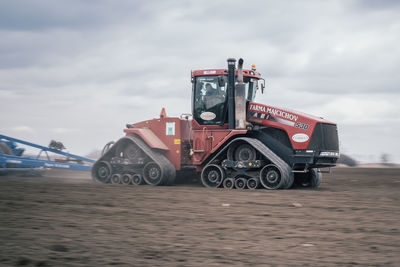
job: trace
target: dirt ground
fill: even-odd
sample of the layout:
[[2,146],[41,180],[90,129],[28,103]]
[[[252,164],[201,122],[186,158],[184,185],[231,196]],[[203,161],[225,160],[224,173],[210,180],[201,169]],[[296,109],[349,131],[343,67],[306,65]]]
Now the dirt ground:
[[325,174],[321,186],[316,190],[301,189],[272,191],[264,190],[250,191],[207,189],[195,184],[166,187],[101,185],[92,182],[87,173],[49,171],[44,177],[26,177],[0,176],[0,266],[22,265],[31,266],[98,266],[111,265],[134,266],[259,266],[276,265],[329,266],[363,265],[400,266],[400,169],[337,168],[330,174]]

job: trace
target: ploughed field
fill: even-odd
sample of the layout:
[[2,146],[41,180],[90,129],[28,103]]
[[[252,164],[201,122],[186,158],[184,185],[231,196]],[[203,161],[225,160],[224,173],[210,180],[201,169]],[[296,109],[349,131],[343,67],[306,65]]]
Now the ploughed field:
[[339,266],[356,264],[365,265],[399,266],[400,259],[400,169],[338,168],[331,174],[325,174],[321,185],[317,190],[299,189],[271,191],[265,190],[241,190],[209,189],[196,184],[189,184],[166,187],[107,185],[92,182],[88,173],[48,171],[44,177],[26,177],[0,176],[0,266],[22,265],[29,266],[99,266],[108,265],[131,266],[235,266],[298,265]]

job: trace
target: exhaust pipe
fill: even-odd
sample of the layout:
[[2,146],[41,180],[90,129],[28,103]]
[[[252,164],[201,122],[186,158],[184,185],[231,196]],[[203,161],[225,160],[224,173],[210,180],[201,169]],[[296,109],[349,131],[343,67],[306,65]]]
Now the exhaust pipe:
[[237,83],[239,84],[243,84],[243,60],[241,57],[238,62],[238,74]]
[[235,129],[241,130],[246,129],[246,102],[245,89],[245,85],[243,81],[243,60],[241,57],[238,62],[238,70],[237,83],[235,87],[235,91],[234,95],[235,101]]
[[235,129],[235,65],[236,59],[232,58],[227,59],[228,65],[228,123],[229,129]]

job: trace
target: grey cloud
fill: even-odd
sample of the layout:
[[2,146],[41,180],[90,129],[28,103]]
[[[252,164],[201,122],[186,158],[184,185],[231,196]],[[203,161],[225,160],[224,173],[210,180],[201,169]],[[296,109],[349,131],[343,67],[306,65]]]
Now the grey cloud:
[[0,4],[0,28],[3,29],[13,30],[36,31],[46,30],[54,28],[64,28],[81,29],[90,28],[95,29],[110,24],[114,23],[116,19],[122,20],[129,16],[135,17],[138,19],[146,18],[139,12],[134,12],[140,9],[140,1],[118,1],[118,6],[115,5],[115,1],[100,0],[94,3],[91,1],[77,1],[75,0],[61,1],[41,0],[37,1],[2,1]]
[[[64,136],[77,153],[85,153],[122,134],[122,128],[125,123],[157,117],[162,106],[172,115],[190,111],[190,70],[208,68],[225,68],[227,57],[244,57],[246,67],[254,63],[267,80],[267,91],[258,101],[321,115],[344,125],[343,130],[348,148],[361,151],[361,145],[351,146],[351,124],[360,117],[351,114],[367,109],[375,94],[379,94],[380,105],[384,105],[399,94],[400,79],[397,73],[400,67],[399,30],[400,20],[396,12],[396,5],[374,7],[375,3],[368,1],[254,1],[241,2],[222,1],[101,1],[32,1],[0,3],[0,93],[2,100],[0,112],[14,115],[0,118],[1,130],[17,134],[13,129],[25,125],[43,139],[57,139],[51,129],[80,129],[80,132],[65,132]],[[387,111],[374,108],[374,120]],[[349,110],[337,112],[335,107]],[[385,138],[394,140],[387,132]],[[91,137],[94,128],[97,136]],[[347,103],[344,108],[339,101]]]
[[360,8],[367,9],[373,11],[385,9],[399,8],[400,6],[400,2],[396,0],[356,0],[355,3],[356,8]]

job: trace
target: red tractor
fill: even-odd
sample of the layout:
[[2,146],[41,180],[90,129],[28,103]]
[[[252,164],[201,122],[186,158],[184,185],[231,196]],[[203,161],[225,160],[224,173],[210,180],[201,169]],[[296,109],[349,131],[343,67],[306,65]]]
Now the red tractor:
[[243,59],[239,59],[237,69],[235,59],[228,59],[228,69],[219,69],[197,70],[192,72],[192,114],[175,117],[167,117],[163,108],[159,118],[127,125],[124,131],[126,135],[114,144],[108,144],[99,160],[93,165],[92,176],[94,180],[103,183],[118,183],[138,185],[143,184],[156,185],[170,185],[174,183],[176,174],[188,169],[200,175],[202,184],[207,187],[246,188],[286,189],[295,186],[316,188],[320,183],[322,175],[320,169],[334,166],[339,156],[338,136],[336,124],[320,118],[289,110],[253,102],[257,91],[264,91],[264,81],[254,67],[248,70],[242,69]]

